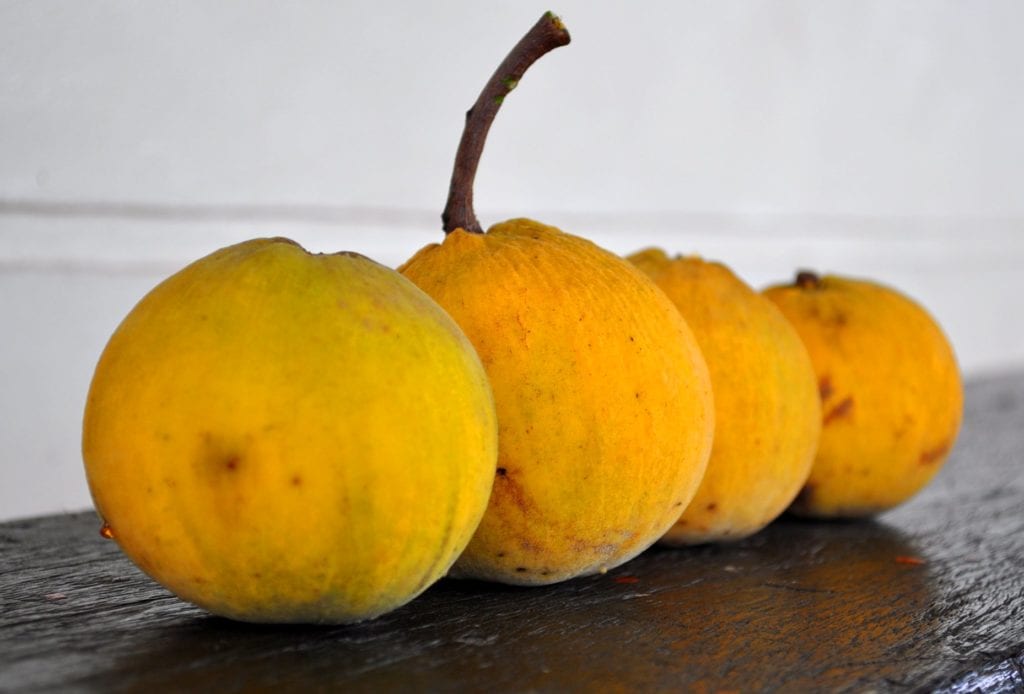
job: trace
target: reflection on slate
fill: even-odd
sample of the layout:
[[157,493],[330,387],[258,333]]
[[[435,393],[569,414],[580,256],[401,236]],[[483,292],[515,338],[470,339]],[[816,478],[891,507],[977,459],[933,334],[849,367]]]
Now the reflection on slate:
[[0,689],[91,688],[106,690],[324,688],[369,691],[409,690],[588,691],[760,689],[941,689],[948,692],[1020,690],[1024,644],[1024,374],[969,383],[964,431],[950,462],[926,491],[899,509],[868,522],[813,522],[784,518],[756,536],[737,544],[680,549],[655,548],[610,573],[542,588],[521,588],[446,579],[409,605],[375,621],[347,627],[272,627],[241,624],[211,616],[176,599],[137,571],[112,544],[99,537],[95,515],[87,513],[0,524]]

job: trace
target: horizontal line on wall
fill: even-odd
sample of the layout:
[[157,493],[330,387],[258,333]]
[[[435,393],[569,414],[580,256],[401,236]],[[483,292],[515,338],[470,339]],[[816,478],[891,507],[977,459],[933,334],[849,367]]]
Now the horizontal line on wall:
[[88,259],[68,259],[62,258],[52,259],[34,258],[14,259],[0,258],[0,274],[22,274],[26,275],[49,274],[66,276],[71,275],[92,275],[109,277],[116,276],[163,276],[180,269],[184,263],[172,261],[136,261],[132,262]]
[[[593,211],[561,210],[505,212],[482,209],[484,219],[498,220],[524,215],[561,226],[566,230],[584,234],[589,230],[635,233],[648,228],[677,229],[683,232],[696,232],[706,229],[740,236],[761,235],[767,227],[775,234],[804,234],[809,225],[820,224],[822,228],[860,234],[891,235],[894,231],[903,234],[954,235],[1005,234],[1008,229],[1024,232],[1024,216],[948,215],[894,215],[777,211],[720,212],[675,210],[602,210]],[[24,198],[0,198],[0,216],[94,220],[133,220],[172,223],[218,222],[231,223],[263,223],[290,222],[310,225],[400,227],[432,231],[441,229],[439,210],[363,205],[336,205],[309,203],[176,203],[151,201],[73,200],[47,200]]]
[[[210,203],[194,204],[147,202],[43,200],[0,198],[0,215],[68,218],[146,220],[169,222],[208,222],[213,221],[236,222],[260,222],[291,221],[312,224],[353,224],[364,223],[406,225],[419,225],[429,213],[407,209],[364,206],[339,206],[304,204],[218,204]],[[433,215],[439,220],[440,213]]]

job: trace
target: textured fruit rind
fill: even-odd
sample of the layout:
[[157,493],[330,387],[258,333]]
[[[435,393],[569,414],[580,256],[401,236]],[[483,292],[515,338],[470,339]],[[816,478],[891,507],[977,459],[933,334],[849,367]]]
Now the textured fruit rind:
[[84,417],[83,455],[94,502],[123,550],[148,574],[183,598],[216,613],[241,620],[267,622],[349,622],[373,617],[407,602],[444,574],[468,541],[486,506],[496,458],[497,433],[493,401],[484,371],[464,335],[442,309],[398,273],[355,254],[313,255],[283,239],[260,239],[219,250],[167,279],[141,300],[114,333],[98,363]]
[[823,427],[819,450],[808,481],[792,508],[794,512],[814,517],[855,517],[871,515],[898,505],[920,490],[936,473],[952,450],[960,426],[963,403],[962,383],[952,346],[935,321],[922,307],[893,289],[865,280],[826,276],[805,282],[768,288],[764,294],[777,304],[801,336],[814,364],[823,410]]
[[714,396],[716,428],[711,458],[697,494],[662,541],[674,545],[739,539],[755,533],[777,517],[789,506],[808,478],[821,430],[820,406],[813,367],[799,336],[775,305],[748,286],[726,266],[694,257],[670,258],[660,249],[647,249],[628,258],[648,274],[676,305],[693,331],[708,364]]
[[451,313],[475,346],[491,380],[499,421],[499,460],[491,502],[478,531],[453,570],[453,574],[520,584],[543,584],[606,570],[627,561],[661,537],[693,496],[705,468],[713,431],[713,411],[707,367],[689,328],[664,294],[627,262],[585,240],[529,220],[518,219],[495,225],[484,235],[455,230],[440,244],[426,247],[400,269]]

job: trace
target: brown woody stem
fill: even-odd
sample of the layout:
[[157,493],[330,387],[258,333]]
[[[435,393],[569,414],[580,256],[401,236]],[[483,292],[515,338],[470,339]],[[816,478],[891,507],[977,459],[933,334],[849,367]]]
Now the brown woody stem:
[[543,55],[557,47],[569,44],[570,37],[564,25],[553,13],[547,12],[513,48],[488,81],[474,104],[466,114],[466,122],[457,152],[446,205],[442,216],[443,228],[446,234],[459,228],[478,234],[484,232],[473,210],[473,185],[479,162],[490,127],[506,95],[514,89],[528,68]]

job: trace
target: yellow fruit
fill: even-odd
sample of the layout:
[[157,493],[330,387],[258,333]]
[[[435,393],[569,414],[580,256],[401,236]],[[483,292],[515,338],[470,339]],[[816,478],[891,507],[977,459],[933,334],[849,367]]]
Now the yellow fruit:
[[695,497],[661,541],[674,545],[739,539],[756,533],[783,512],[801,489],[809,474],[821,428],[821,416],[814,372],[802,341],[780,311],[723,265],[694,257],[669,259],[660,249],[647,249],[627,258],[650,276],[675,304],[693,331],[709,368],[714,398],[716,428],[710,463]]
[[111,338],[96,368],[84,416],[83,455],[95,506],[122,549],[140,568],[179,596],[220,615],[255,622],[349,622],[373,617],[407,602],[444,574],[468,541],[485,508],[494,473],[497,441],[493,400],[478,358],[455,323],[428,297],[395,272],[356,254],[313,255],[286,239],[258,239],[222,249],[190,265],[154,288],[128,315]]
[[714,427],[708,373],[695,339],[677,310],[649,279],[625,261],[587,241],[530,220],[518,219],[495,225],[485,234],[456,229],[442,243],[424,248],[399,270],[433,297],[453,316],[476,348],[493,386],[499,425],[499,460],[491,501],[478,530],[451,574],[520,584],[544,584],[602,571],[623,563],[656,541],[673,523],[695,492],[705,467]]
[[472,540],[451,574],[526,585],[551,583],[609,569],[628,560],[657,540],[678,516],[695,491],[706,464],[714,425],[708,371],[691,332],[674,306],[651,281],[625,261],[584,240],[530,220],[518,219],[499,224],[484,233],[473,211],[472,184],[488,130],[502,102],[535,59],[570,40],[559,18],[546,12],[503,61],[468,112],[442,220],[447,234],[443,244],[427,245],[399,270],[439,302],[457,320],[477,350],[493,386],[499,426],[499,460],[490,504]]
[[935,475],[954,445],[961,419],[963,401],[961,381],[953,349],[937,324],[924,309],[895,290],[864,280],[799,273],[796,283],[767,288],[764,295],[777,304],[795,327],[807,347],[816,373],[823,409],[823,428],[819,450],[807,484],[792,507],[795,512],[813,517],[855,517],[871,515],[896,506],[916,493]]

